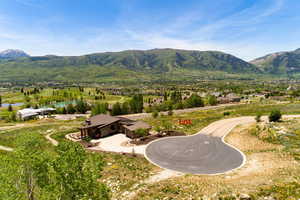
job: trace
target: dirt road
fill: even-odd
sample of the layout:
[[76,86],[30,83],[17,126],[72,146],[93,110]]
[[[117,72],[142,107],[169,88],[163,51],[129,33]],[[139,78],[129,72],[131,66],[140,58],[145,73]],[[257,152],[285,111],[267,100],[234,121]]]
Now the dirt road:
[[54,140],[56,139],[51,138],[51,135],[54,133],[49,133],[51,134],[47,134],[45,137],[52,145],[57,146],[58,146],[59,142],[58,144],[58,141]]
[[6,151],[10,151],[9,152],[13,151],[13,149],[8,147],[2,146],[0,144],[0,150]]

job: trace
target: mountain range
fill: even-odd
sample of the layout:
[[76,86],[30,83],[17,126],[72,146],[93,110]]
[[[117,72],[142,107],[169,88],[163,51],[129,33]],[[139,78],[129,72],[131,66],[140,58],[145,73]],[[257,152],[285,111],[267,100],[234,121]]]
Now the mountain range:
[[173,49],[153,49],[151,50],[130,50],[118,52],[112,52],[98,53],[80,56],[57,56],[53,55],[43,56],[30,56],[23,51],[19,50],[7,50],[0,53],[0,81],[57,81],[80,82],[125,82],[148,81],[173,80],[186,80],[203,79],[250,78],[254,79],[260,76],[283,76],[289,74],[300,72],[300,49],[292,52],[283,52],[271,54],[248,62],[226,53],[215,51],[197,51]]
[[295,51],[280,52],[269,54],[265,56],[256,59],[252,61],[250,62],[255,65],[264,71],[271,74],[284,75],[293,75],[299,73],[300,73],[300,49],[293,50]]
[[10,49],[0,52],[0,58],[3,59],[14,59],[22,57],[28,57],[30,56],[23,51],[21,50]]

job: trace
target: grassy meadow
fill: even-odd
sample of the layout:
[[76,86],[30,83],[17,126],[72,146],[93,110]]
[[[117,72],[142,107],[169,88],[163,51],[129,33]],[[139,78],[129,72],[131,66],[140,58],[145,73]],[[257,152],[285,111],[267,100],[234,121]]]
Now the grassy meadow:
[[[197,111],[189,113],[182,114],[176,115],[161,115],[156,118],[149,118],[143,119],[148,123],[152,125],[154,129],[159,127],[161,129],[168,128],[179,131],[183,132],[189,135],[196,133],[209,124],[213,122],[221,119],[237,117],[244,116],[256,116],[258,113],[264,115],[268,115],[272,110],[277,109],[281,110],[282,114],[300,114],[300,103],[294,102],[296,103],[274,104],[245,104],[232,106],[210,110]],[[180,125],[178,120],[192,120],[192,125]]]

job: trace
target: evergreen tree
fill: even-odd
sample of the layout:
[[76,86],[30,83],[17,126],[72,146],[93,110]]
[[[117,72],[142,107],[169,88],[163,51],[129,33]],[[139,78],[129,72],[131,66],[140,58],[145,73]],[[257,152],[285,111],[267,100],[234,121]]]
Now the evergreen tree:
[[67,114],[66,108],[64,106],[62,109],[62,114]]
[[94,105],[92,109],[92,115],[94,116],[100,114],[106,114],[108,109],[108,105],[105,103],[99,103],[95,105]]
[[167,101],[168,99],[168,93],[166,92],[164,92],[164,101]]
[[80,100],[76,102],[76,104],[75,109],[77,113],[81,113],[84,114],[88,111],[89,107],[87,103],[82,100]]
[[119,102],[118,102],[113,105],[111,115],[113,115],[113,116],[122,114],[122,112],[121,107]]
[[129,104],[130,104],[130,108],[133,113],[142,113],[143,111],[143,95],[141,94],[137,94],[139,95],[134,95]]
[[122,109],[122,114],[129,114],[130,112],[129,103],[128,102],[124,102],[122,105],[121,111]]
[[175,91],[171,93],[171,100],[173,103],[177,103],[182,101],[182,97],[181,92],[177,91]]
[[13,122],[17,121],[17,117],[16,112],[11,112],[10,116],[9,117],[9,121]]
[[209,105],[216,105],[218,103],[217,98],[213,95],[212,95],[208,97],[208,101]]
[[201,97],[195,94],[192,94],[185,102],[185,107],[189,108],[198,107],[203,107],[204,105],[204,103]]
[[9,104],[8,109],[9,112],[12,112],[13,110],[13,108],[11,104]]
[[74,104],[68,104],[66,110],[67,114],[74,114],[76,111],[73,105]]

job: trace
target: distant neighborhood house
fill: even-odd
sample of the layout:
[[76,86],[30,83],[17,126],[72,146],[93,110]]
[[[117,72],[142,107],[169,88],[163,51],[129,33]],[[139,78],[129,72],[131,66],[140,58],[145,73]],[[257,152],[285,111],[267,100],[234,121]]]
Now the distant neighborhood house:
[[235,94],[233,93],[231,93],[223,97],[218,97],[217,99],[218,103],[223,104],[229,103],[240,102],[241,100],[241,98]]
[[93,139],[97,139],[118,133],[124,133],[127,137],[132,138],[137,138],[141,136],[137,134],[137,130],[141,129],[145,130],[147,134],[151,128],[151,126],[144,122],[131,120],[127,118],[121,117],[115,117],[108,115],[100,114],[102,115],[97,115],[90,118],[86,120],[84,124],[80,129],[81,134],[81,138],[88,136]]
[[277,101],[284,101],[288,100],[289,96],[270,96],[269,99]]
[[44,116],[52,113],[56,111],[56,109],[52,108],[45,108],[35,109],[31,108],[28,108],[24,109],[17,111],[17,117],[21,120],[25,120],[32,119],[39,116]]

